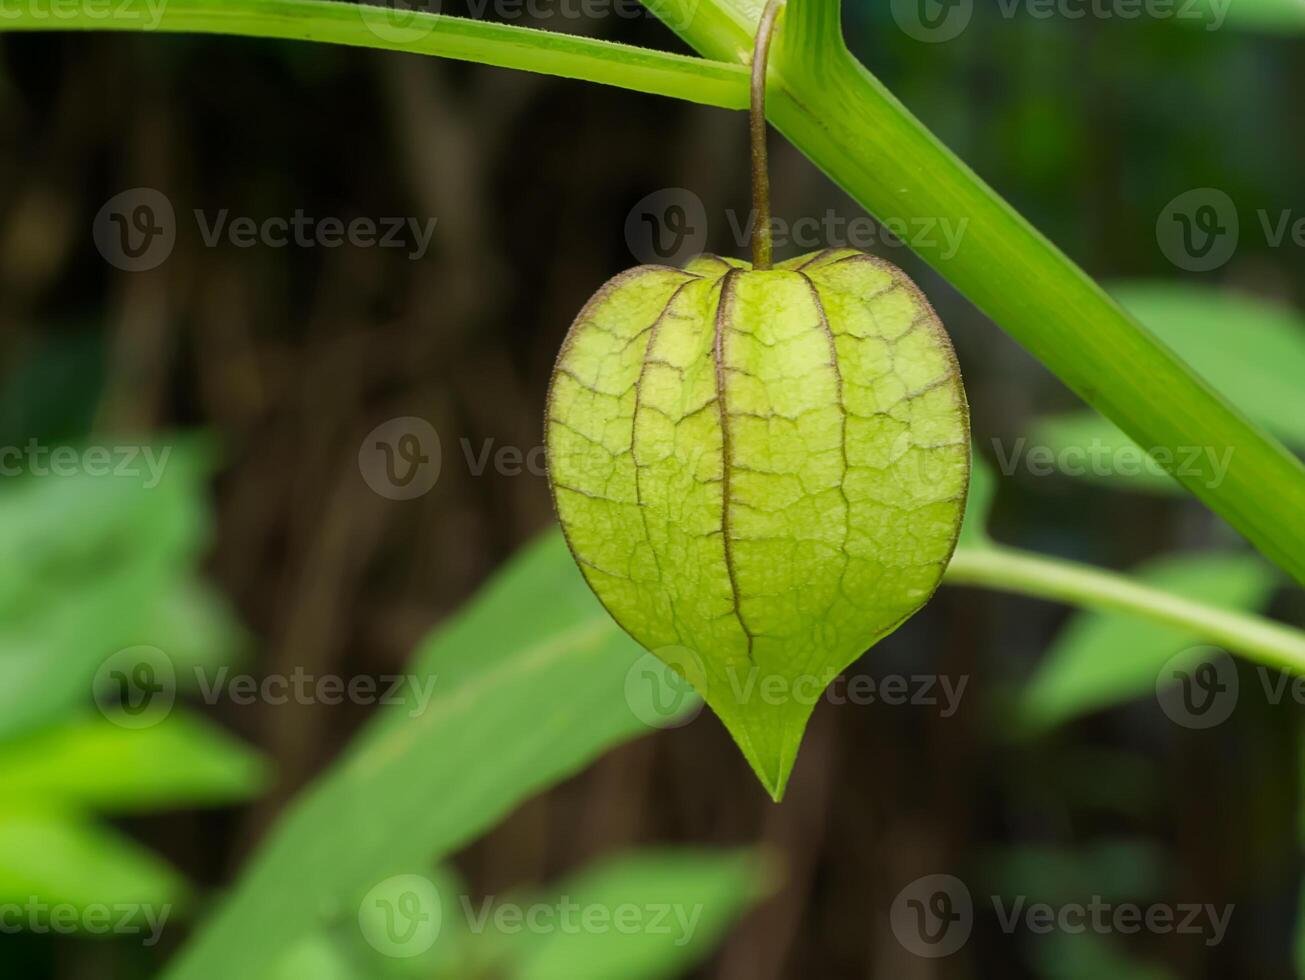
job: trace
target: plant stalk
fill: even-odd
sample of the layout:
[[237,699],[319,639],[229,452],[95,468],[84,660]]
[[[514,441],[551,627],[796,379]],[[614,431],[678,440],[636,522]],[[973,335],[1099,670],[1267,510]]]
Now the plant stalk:
[[1200,634],[1202,639],[1252,661],[1299,675],[1305,674],[1305,632],[1258,616],[1212,606],[1109,572],[1076,563],[997,546],[958,548],[944,576],[947,585],[978,586],[1062,602],[1099,611],[1123,613]]
[[754,223],[752,240],[753,268],[759,270],[771,269],[773,261],[773,242],[767,145],[766,90],[770,51],[778,15],[787,0],[768,0],[760,19],[755,38],[751,71],[750,108],[751,159]]

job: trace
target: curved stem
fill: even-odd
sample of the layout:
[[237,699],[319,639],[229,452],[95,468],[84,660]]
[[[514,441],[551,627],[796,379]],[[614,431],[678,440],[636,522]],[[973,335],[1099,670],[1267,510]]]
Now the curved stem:
[[958,548],[944,577],[946,584],[978,586],[1060,601],[1095,610],[1126,613],[1200,634],[1202,638],[1245,658],[1298,674],[1305,674],[1305,633],[1262,617],[1205,605],[1122,576],[1060,559],[1053,559],[1002,547]]
[[729,109],[748,107],[747,69],[743,66],[530,28],[420,12],[397,12],[389,7],[319,0],[168,0],[162,3],[71,4],[55,18],[38,5],[16,3],[11,11],[0,13],[0,31],[83,30],[220,34],[321,42],[437,56],[588,81]]
[[778,15],[786,0],[768,0],[758,26],[754,43],[750,93],[750,125],[754,226],[752,238],[753,265],[756,270],[771,269],[773,252],[769,175],[766,139],[767,129],[765,109],[767,74],[770,48]]

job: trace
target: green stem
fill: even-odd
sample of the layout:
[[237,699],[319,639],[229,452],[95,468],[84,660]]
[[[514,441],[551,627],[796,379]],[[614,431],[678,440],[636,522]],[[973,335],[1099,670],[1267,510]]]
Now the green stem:
[[943,580],[948,584],[985,587],[1064,602],[1100,611],[1126,613],[1200,634],[1203,639],[1248,659],[1297,674],[1305,674],[1305,632],[1257,616],[1205,605],[1109,572],[1058,559],[1052,559],[1001,547],[958,548]]
[[750,128],[752,179],[754,206],[754,229],[752,239],[753,265],[758,271],[772,268],[773,240],[767,146],[766,93],[769,55],[777,19],[786,0],[769,0],[760,18],[755,37],[751,73],[750,96]]
[[221,34],[320,42],[431,55],[594,82],[729,109],[748,108],[748,70],[740,64],[729,64],[553,32],[426,13],[404,13],[399,21],[390,8],[324,0],[169,0],[161,5],[141,2],[123,5],[116,15],[104,13],[120,5],[71,4],[57,16],[40,16],[42,5],[20,4],[0,13],[0,31],[91,30]]

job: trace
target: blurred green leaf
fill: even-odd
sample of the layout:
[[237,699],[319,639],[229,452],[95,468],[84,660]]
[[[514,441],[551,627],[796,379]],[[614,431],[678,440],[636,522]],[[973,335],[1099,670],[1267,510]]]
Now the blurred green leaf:
[[314,934],[304,939],[289,950],[267,976],[267,980],[374,980],[375,975],[360,969],[350,961],[338,942],[324,934]]
[[140,634],[152,645],[166,651],[177,672],[179,686],[185,689],[195,689],[196,671],[209,671],[241,661],[252,643],[224,595],[202,580],[192,577],[178,581],[159,596],[149,609],[149,617]]
[[596,928],[550,929],[545,933],[523,933],[507,975],[513,980],[652,980],[680,976],[708,954],[738,917],[769,889],[766,871],[753,853],[666,850],[639,852],[610,860],[579,875],[559,887],[562,899],[544,903],[557,908],[561,900],[582,911],[572,913],[580,922],[588,909],[606,924]]
[[216,805],[247,798],[259,791],[265,780],[265,769],[259,755],[209,723],[176,710],[157,725],[139,730],[121,728],[103,717],[89,716],[56,728],[42,730],[17,739],[0,742],[0,804],[30,802],[116,813],[192,805]]
[[142,465],[137,476],[25,476],[0,484],[0,739],[45,724],[71,708],[88,702],[96,669],[109,655],[126,646],[153,643],[156,636],[179,627],[180,608],[168,609],[166,604],[178,601],[178,581],[188,582],[207,529],[203,482],[210,466],[197,444],[189,441],[171,446],[159,477]]
[[[1112,290],[1117,299],[1244,412],[1290,446],[1305,447],[1305,317],[1286,307],[1242,294],[1203,286],[1160,282],[1118,283]],[[1058,466],[1065,471],[1081,470],[1086,479],[1150,491],[1181,491],[1180,484],[1153,465],[1139,466],[1135,445],[1122,431],[1100,416],[1086,410],[1042,419],[1035,425],[1021,453],[1033,446],[1050,446]],[[1191,447],[1183,452],[1211,452],[1222,461],[1229,447]],[[1108,464],[1099,467],[1084,463],[1084,456],[1105,459]]]
[[[1157,674],[1169,659],[1203,638],[1175,628],[1129,616],[1081,612],[1074,615],[1052,645],[1019,699],[1019,729],[1027,735],[1040,732],[1074,717],[1155,691]],[[1140,567],[1135,574],[1141,581],[1211,605],[1236,610],[1251,610],[1264,606],[1278,580],[1274,570],[1255,555],[1212,553],[1170,556]]]
[[80,909],[97,904],[129,904],[161,907],[183,901],[186,888],[178,875],[157,857],[115,832],[70,815],[33,808],[12,808],[0,805],[0,901],[23,904],[34,898],[41,902],[73,905]]
[[425,706],[414,688],[404,706],[387,709],[347,755],[283,819],[224,906],[166,974],[174,980],[263,976],[283,949],[322,927],[322,908],[355,908],[375,882],[414,866],[426,866],[483,832],[521,801],[573,773],[612,745],[648,730],[623,698],[626,677],[641,651],[596,603],[558,533],[550,533],[520,554],[461,614],[422,648],[412,666],[420,684],[435,680],[434,696]]

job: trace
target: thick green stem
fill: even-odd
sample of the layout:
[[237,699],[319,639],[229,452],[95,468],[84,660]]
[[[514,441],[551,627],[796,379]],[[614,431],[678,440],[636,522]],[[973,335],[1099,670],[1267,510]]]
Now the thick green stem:
[[221,34],[321,42],[437,56],[594,82],[728,109],[745,109],[749,106],[748,70],[740,63],[728,64],[548,31],[417,12],[399,14],[387,7],[322,0],[167,0],[163,3],[65,4],[54,17],[40,4],[17,4],[7,11],[0,9],[0,31],[91,30]]
[[1298,674],[1305,674],[1305,632],[1260,617],[1205,605],[1137,582],[1130,578],[1063,560],[1051,559],[1002,547],[958,548],[943,580],[950,585],[978,586],[1060,601],[1094,610],[1126,613],[1200,634],[1202,638],[1242,657]]

